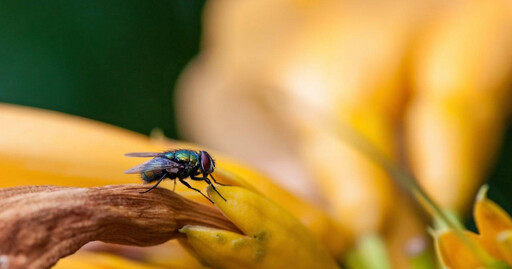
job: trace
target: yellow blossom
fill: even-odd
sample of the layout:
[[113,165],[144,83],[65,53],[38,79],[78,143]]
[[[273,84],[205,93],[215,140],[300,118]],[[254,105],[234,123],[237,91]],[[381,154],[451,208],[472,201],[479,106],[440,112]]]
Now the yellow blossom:
[[474,209],[474,216],[478,229],[479,235],[465,230],[466,241],[453,230],[451,230],[435,233],[437,247],[442,260],[445,266],[453,269],[476,268],[487,266],[494,266],[491,268],[503,268],[505,262],[512,267],[512,253],[510,232],[512,232],[512,218],[500,207],[486,197],[487,186],[483,186],[479,191]]
[[[124,157],[123,153],[135,151],[161,151],[170,148],[186,148],[197,149],[197,146],[169,141],[153,140],[143,136],[104,124],[58,113],[9,105],[0,105],[0,124],[10,127],[0,133],[0,159],[1,177],[5,179],[0,183],[1,187],[20,185],[36,185],[93,186],[120,183],[141,182],[139,178],[123,174],[122,171],[137,164],[140,160]],[[341,232],[327,215],[317,208],[306,203],[283,190],[259,173],[219,155],[214,154],[218,159],[218,180],[235,185],[239,185],[264,194],[268,194],[270,198],[292,213],[296,217],[287,217],[288,220],[297,218],[304,222],[321,241],[331,253],[340,253],[345,246]],[[195,192],[189,190],[179,185],[176,191],[190,198],[209,204],[208,201]],[[200,182],[196,185],[200,188],[207,187]],[[245,215],[250,216],[251,212],[247,211]],[[169,186],[168,182],[161,186]]]

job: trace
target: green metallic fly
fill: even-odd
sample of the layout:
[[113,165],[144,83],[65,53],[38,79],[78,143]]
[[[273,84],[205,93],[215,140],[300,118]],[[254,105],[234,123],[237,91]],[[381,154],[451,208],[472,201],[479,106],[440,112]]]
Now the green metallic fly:
[[174,181],[174,187],[176,183],[177,178],[183,185],[200,193],[212,203],[215,203],[199,190],[189,185],[184,179],[188,178],[199,181],[204,181],[211,186],[219,195],[222,199],[226,200],[217,190],[208,177],[209,175],[216,184],[224,185],[216,181],[212,174],[215,167],[215,162],[211,156],[205,151],[195,152],[197,151],[181,149],[182,150],[172,150],[160,153],[148,153],[150,152],[130,153],[124,155],[130,157],[152,157],[154,158],[124,172],[128,174],[140,174],[145,183],[158,182],[153,186],[140,194],[149,192],[158,186],[163,179],[168,178]]

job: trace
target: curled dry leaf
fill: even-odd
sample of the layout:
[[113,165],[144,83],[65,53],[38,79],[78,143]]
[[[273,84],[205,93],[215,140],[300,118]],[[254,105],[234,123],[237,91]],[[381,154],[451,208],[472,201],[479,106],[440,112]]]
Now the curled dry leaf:
[[138,185],[115,185],[95,188],[78,188],[47,186],[31,186],[0,189],[0,251],[0,268],[47,268],[55,264],[59,259],[75,252],[88,242],[97,241],[126,245],[147,246],[160,244],[171,239],[184,236],[177,230],[188,224],[206,226],[241,233],[239,229],[215,208],[188,200],[175,193],[165,189],[157,189],[143,195],[138,193],[148,188]]

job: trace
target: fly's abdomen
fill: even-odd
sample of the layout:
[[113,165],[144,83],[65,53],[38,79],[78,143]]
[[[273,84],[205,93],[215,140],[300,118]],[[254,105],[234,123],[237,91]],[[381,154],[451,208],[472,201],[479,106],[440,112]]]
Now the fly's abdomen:
[[149,171],[146,171],[141,173],[142,179],[146,182],[152,182],[158,180],[163,176],[164,172],[163,170],[153,170]]

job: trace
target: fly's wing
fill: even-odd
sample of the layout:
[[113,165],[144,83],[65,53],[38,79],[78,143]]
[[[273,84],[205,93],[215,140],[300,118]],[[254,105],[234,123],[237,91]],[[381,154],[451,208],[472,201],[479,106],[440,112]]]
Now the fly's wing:
[[158,157],[163,155],[163,153],[159,153],[145,152],[136,152],[134,153],[126,153],[125,156],[130,157]]
[[136,174],[148,171],[161,170],[165,170],[171,173],[175,173],[179,171],[180,168],[183,168],[183,165],[180,164],[170,160],[166,158],[157,157],[153,158],[153,159],[136,166],[126,171],[125,172],[125,173],[130,174]]

